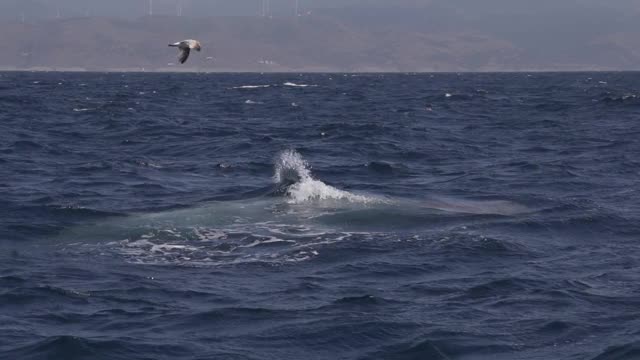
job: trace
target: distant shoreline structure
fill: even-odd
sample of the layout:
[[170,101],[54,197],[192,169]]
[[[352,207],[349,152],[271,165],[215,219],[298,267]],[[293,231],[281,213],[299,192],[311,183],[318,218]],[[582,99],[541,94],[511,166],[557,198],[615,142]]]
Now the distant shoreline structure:
[[[198,13],[172,7],[161,10],[161,1],[155,1],[153,16],[142,12],[145,2],[118,0],[123,4],[139,4],[129,17],[101,16],[96,10],[89,14],[78,11],[83,6],[67,7],[75,12],[62,10],[59,18],[54,10],[47,18],[25,17],[15,11],[9,16],[8,6],[0,6],[0,47],[0,68],[15,67],[19,69],[126,72],[139,71],[160,72],[399,72],[524,72],[627,71],[640,70],[638,42],[640,7],[628,5],[611,12],[588,7],[561,5],[543,6],[539,13],[530,13],[517,6],[487,6],[468,1],[452,4],[446,0],[419,1],[411,0],[383,1],[341,0],[302,2],[301,8],[294,12],[293,1],[280,1],[290,5],[287,11],[262,12],[261,1],[254,1],[252,16],[236,16],[214,11],[204,14],[205,4],[228,4],[241,2],[200,2]],[[202,52],[180,69],[174,51],[166,48],[166,44],[196,37],[202,44]],[[321,3],[333,2],[335,7],[324,7]],[[507,4],[502,0],[490,0],[496,4]],[[583,0],[597,4],[596,0]]]

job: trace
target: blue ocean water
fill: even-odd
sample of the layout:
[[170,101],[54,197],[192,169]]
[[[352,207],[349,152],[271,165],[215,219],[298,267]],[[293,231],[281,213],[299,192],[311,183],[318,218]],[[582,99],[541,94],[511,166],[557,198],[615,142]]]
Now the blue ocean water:
[[640,73],[432,74],[152,74],[0,73],[0,359],[586,359],[640,359],[640,181]]

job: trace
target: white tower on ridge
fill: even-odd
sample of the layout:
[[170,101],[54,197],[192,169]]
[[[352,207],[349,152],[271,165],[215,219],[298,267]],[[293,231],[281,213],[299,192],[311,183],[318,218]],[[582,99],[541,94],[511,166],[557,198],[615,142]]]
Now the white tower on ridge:
[[183,1],[181,0],[177,0],[176,2],[176,6],[177,16],[180,17],[182,16],[183,10]]

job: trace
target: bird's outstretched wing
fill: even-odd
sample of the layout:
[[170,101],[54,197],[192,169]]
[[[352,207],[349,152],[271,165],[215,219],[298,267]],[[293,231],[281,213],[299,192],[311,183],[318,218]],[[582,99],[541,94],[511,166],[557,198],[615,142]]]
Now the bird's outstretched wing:
[[185,47],[180,49],[181,50],[179,56],[179,61],[181,64],[185,63],[189,56],[190,52],[190,48],[189,47]]

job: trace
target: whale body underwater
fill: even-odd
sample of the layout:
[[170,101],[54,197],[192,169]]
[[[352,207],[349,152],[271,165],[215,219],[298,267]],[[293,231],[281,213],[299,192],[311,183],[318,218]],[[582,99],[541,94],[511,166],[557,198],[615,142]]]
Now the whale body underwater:
[[262,262],[303,261],[317,255],[324,244],[347,240],[353,236],[382,238],[397,236],[398,232],[410,234],[437,229],[457,227],[473,218],[504,217],[526,213],[529,208],[508,200],[483,200],[437,196],[421,199],[395,198],[341,190],[314,178],[306,162],[299,153],[289,150],[281,153],[276,159],[273,179],[270,185],[246,192],[240,198],[230,199],[221,196],[196,206],[149,213],[136,213],[102,219],[90,224],[69,228],[60,234],[58,241],[69,249],[79,248],[118,254],[133,262],[160,264],[167,263],[199,266],[258,261]]

